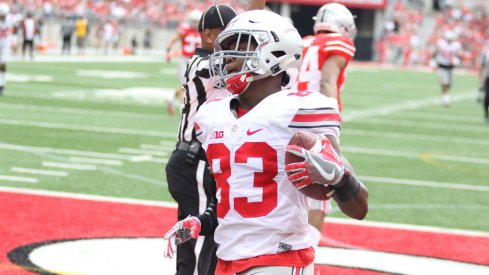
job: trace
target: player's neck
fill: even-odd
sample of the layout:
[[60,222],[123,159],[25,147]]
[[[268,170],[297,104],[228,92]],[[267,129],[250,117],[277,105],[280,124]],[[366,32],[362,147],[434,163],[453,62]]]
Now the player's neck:
[[239,101],[239,108],[247,110],[250,110],[260,103],[262,100],[270,95],[280,91],[281,89],[281,85],[280,78],[274,77],[268,77],[263,79],[257,80],[252,82],[246,91],[239,95],[238,99]]

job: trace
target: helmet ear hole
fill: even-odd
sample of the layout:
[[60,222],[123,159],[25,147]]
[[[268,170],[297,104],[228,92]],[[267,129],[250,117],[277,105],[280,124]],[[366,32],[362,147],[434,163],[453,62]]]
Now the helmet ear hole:
[[272,54],[277,58],[279,58],[287,54],[283,51],[273,51]]

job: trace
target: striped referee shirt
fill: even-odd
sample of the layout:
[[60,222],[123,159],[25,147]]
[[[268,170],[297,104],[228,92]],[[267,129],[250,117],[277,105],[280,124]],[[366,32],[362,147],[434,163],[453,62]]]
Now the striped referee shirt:
[[217,77],[210,77],[209,68],[209,57],[212,52],[207,51],[201,48],[197,48],[194,56],[189,60],[185,76],[185,84],[183,85],[184,95],[183,105],[178,137],[179,141],[189,142],[196,138],[194,127],[196,113],[203,103],[208,100],[229,95],[228,90],[217,88]]

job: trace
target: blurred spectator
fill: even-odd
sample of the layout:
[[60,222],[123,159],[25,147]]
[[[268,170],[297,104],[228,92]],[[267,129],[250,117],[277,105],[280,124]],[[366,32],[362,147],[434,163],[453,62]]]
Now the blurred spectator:
[[152,35],[153,37],[152,31],[150,27],[147,27],[144,32],[143,45],[145,51],[149,52],[152,48]]
[[114,43],[114,35],[115,29],[114,31],[114,26],[110,20],[108,20],[104,23],[102,31],[102,36],[103,50],[105,55],[107,55],[110,48],[112,48]]
[[69,16],[65,16],[61,26],[62,44],[62,54],[70,55],[71,53],[71,42],[75,27],[73,20]]
[[132,55],[136,55],[137,53],[138,44],[136,36],[133,36],[131,40],[131,53]]
[[38,31],[38,27],[36,21],[33,16],[33,12],[29,11],[28,11],[24,20],[22,20],[21,25],[22,35],[23,39],[22,50],[22,56],[24,60],[25,58],[27,48],[29,48],[29,52],[30,58],[32,61],[34,57],[34,53],[35,37]]
[[75,30],[77,49],[79,54],[84,54],[86,49],[87,38],[89,30],[88,21],[84,16],[79,16],[76,21],[75,24]]

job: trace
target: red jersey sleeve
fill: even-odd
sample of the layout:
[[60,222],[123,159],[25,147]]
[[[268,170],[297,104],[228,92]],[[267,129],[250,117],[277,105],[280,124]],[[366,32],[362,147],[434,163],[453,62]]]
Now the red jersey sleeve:
[[339,55],[345,58],[349,62],[353,57],[355,53],[356,49],[352,40],[348,36],[340,34],[329,34],[325,40],[324,38],[321,48],[321,53],[328,57],[334,55]]

